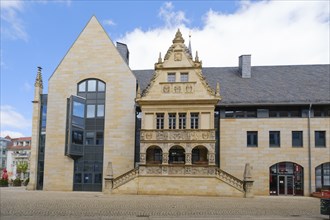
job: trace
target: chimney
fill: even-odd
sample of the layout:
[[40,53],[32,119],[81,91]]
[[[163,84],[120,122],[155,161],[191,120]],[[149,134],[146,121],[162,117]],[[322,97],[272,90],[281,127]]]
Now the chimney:
[[117,49],[120,54],[124,60],[127,64],[128,66],[129,64],[129,51],[127,45],[119,42],[116,42],[117,46]]
[[251,55],[241,55],[239,58],[239,71],[241,75],[242,78],[251,78]]

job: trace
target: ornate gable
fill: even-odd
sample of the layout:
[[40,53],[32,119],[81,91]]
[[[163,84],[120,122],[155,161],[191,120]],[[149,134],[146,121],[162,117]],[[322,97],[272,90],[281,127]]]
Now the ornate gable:
[[160,53],[157,64],[155,62],[155,72],[149,84],[142,94],[138,92],[137,97],[137,101],[155,100],[160,101],[180,100],[186,102],[194,100],[208,100],[217,103],[220,99],[220,93],[218,88],[215,90],[210,87],[206,81],[202,73],[202,63],[199,59],[197,51],[194,61],[188,47],[183,43],[185,42],[179,29],[178,30],[163,60]]

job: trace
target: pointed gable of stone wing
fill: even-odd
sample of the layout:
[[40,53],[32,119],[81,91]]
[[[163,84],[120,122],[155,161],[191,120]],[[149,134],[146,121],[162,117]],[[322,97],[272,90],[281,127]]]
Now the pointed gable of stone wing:
[[[179,29],[176,33],[171,45],[165,55],[164,60],[159,55],[158,61],[155,65],[155,71],[149,84],[142,94],[140,100],[187,100],[185,101],[194,100],[220,100],[220,94],[209,86],[202,72],[202,64],[197,55],[194,61],[193,59],[190,50],[184,43],[185,42]],[[173,81],[169,81],[169,74],[174,74]],[[187,82],[183,78],[183,74],[187,74]]]

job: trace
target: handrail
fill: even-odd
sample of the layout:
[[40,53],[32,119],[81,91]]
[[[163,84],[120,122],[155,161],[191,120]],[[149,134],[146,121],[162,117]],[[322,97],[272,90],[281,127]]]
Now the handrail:
[[217,178],[218,178],[226,183],[242,192],[244,192],[244,181],[241,180],[226,172],[218,168],[216,168],[216,174]]
[[117,188],[122,185],[133,179],[138,176],[139,170],[138,168],[139,167],[135,168],[117,177],[112,180],[113,183],[112,186],[113,189]]

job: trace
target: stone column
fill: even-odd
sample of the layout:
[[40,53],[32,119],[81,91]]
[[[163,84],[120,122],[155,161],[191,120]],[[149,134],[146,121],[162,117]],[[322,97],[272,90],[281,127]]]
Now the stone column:
[[187,165],[191,165],[192,163],[192,154],[190,153],[186,153],[185,156],[185,164]]
[[[37,77],[36,78],[35,83],[34,100],[32,101],[33,105],[32,131],[31,140],[31,147],[30,162],[29,166],[30,174],[29,179],[30,177],[29,183],[27,186],[27,190],[36,190],[37,186],[37,181],[38,159],[38,153],[40,136],[41,104],[41,95],[43,91],[43,87],[42,74],[41,72],[42,68],[38,67]],[[48,177],[43,177],[46,178]]]
[[167,152],[165,153],[163,153],[162,158],[162,164],[166,164],[167,166],[169,158],[169,153]]
[[244,175],[244,185],[243,185],[245,193],[244,192],[244,197],[247,198],[252,198],[254,197],[253,190],[253,182],[254,182],[252,178],[252,167],[248,162],[245,166]]

